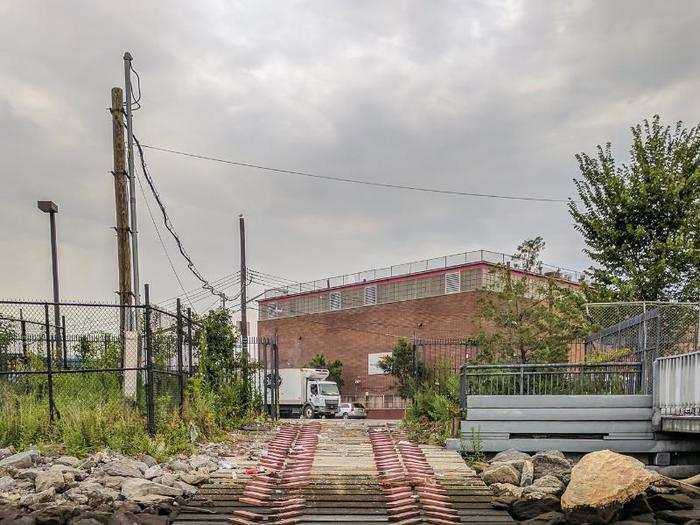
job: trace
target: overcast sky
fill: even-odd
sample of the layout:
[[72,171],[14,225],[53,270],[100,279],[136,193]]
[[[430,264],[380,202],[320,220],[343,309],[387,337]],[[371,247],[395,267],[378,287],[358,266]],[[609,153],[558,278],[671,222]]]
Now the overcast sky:
[[[340,177],[476,192],[561,198],[572,197],[577,165],[573,155],[611,140],[621,157],[627,155],[630,125],[659,112],[666,121],[700,121],[698,50],[700,43],[700,3],[693,1],[641,2],[637,1],[283,2],[276,1],[62,2],[20,0],[0,2],[0,154],[1,158],[0,251],[0,297],[43,298],[51,296],[48,219],[35,208],[38,198],[57,201],[62,297],[71,299],[114,300],[117,278],[110,118],[107,112],[110,87],[123,84],[122,52],[130,50],[141,79],[142,109],[135,114],[135,133],[145,143],[237,160]],[[300,281],[480,248],[512,253],[521,240],[541,234],[547,241],[546,262],[576,268],[588,267],[580,235],[573,230],[565,205],[436,195],[324,182],[189,159],[147,149],[147,161],[176,226],[200,270],[213,280],[238,268],[237,214],[246,214],[249,266]],[[139,193],[142,280],[150,283],[156,300],[180,293]],[[169,237],[166,244],[187,289],[197,286]]]

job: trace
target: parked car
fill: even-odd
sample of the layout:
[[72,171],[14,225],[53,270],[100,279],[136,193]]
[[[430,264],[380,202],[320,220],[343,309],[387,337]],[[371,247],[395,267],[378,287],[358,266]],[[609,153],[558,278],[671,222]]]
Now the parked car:
[[338,406],[338,410],[336,413],[336,417],[351,418],[366,418],[367,416],[364,405],[357,403],[340,403]]

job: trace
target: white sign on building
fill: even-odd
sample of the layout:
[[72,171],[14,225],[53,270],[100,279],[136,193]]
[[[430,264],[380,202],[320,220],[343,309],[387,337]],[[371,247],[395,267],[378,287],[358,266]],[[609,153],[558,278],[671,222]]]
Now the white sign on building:
[[384,374],[383,370],[379,366],[379,362],[381,358],[391,355],[391,352],[383,352],[377,353],[368,354],[368,375],[380,375]]

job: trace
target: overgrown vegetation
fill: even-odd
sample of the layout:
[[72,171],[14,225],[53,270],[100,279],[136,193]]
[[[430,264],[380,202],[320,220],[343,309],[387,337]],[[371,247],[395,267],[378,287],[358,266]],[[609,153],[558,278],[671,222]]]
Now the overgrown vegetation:
[[586,300],[584,294],[567,286],[558,280],[556,275],[531,276],[533,272],[540,273],[541,268],[540,255],[545,246],[544,240],[538,236],[521,244],[514,256],[519,261],[518,268],[503,266],[495,268],[490,275],[490,284],[479,300],[480,321],[482,329],[475,340],[479,348],[474,364],[537,363],[567,362],[571,343],[590,332],[590,328],[584,306]]
[[[47,379],[45,375],[16,375],[0,377],[0,446],[13,446],[18,449],[36,446],[81,456],[105,447],[126,454],[146,453],[161,459],[175,454],[193,451],[193,441],[220,439],[227,430],[238,428],[260,416],[257,396],[243,379],[241,357],[233,353],[237,335],[226,311],[218,310],[209,313],[203,321],[199,335],[200,347],[199,372],[187,382],[182,416],[177,408],[176,397],[177,378],[171,375],[155,374],[157,434],[150,437],[146,429],[144,400],[138,403],[123,396],[120,373],[104,372],[57,374],[53,375],[53,388],[58,417],[50,425],[48,412]],[[80,339],[76,349],[85,368],[100,369],[116,367],[120,358],[120,346],[113,342],[98,348],[86,337]],[[154,360],[162,365],[168,360],[173,348],[167,341],[169,335],[156,333],[154,337]],[[30,353],[26,362],[14,370],[45,370],[43,359]],[[8,339],[0,349],[2,355],[12,339]]]
[[391,354],[381,359],[378,364],[385,374],[392,375],[397,383],[397,391],[402,398],[412,400],[405,413],[404,426],[409,436],[418,442],[436,444],[443,444],[453,433],[453,423],[459,416],[459,377],[445,364],[439,363],[434,367],[428,367],[416,357],[413,346],[406,339],[400,339]]

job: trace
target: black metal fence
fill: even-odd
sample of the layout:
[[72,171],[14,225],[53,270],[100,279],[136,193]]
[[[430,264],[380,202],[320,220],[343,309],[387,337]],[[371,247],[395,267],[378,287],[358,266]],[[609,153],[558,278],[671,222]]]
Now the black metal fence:
[[139,409],[146,419],[150,434],[175,411],[183,409],[186,379],[196,372],[199,360],[199,325],[193,318],[191,311],[177,306],[176,312],[169,312],[149,304],[146,294],[146,304],[126,309],[120,305],[89,303],[60,303],[25,301],[0,301],[0,404],[8,398],[7,393],[27,395],[46,403],[47,417],[52,421],[60,416],[64,407],[89,396],[119,396]]
[[641,394],[646,393],[642,379],[642,365],[638,362],[620,363],[570,364],[566,363],[548,364],[478,365],[472,366],[468,365],[462,366],[460,374],[460,396],[463,406],[468,395],[600,395],[605,394],[622,395]]
[[414,358],[416,363],[421,363],[422,366],[429,370],[441,369],[447,371],[458,373],[462,365],[472,359],[476,354],[478,348],[465,339],[451,338],[414,338],[412,342],[414,350]]

